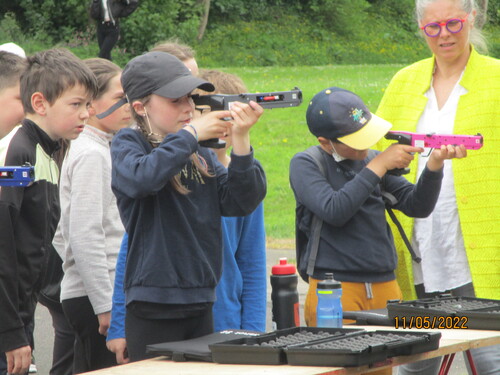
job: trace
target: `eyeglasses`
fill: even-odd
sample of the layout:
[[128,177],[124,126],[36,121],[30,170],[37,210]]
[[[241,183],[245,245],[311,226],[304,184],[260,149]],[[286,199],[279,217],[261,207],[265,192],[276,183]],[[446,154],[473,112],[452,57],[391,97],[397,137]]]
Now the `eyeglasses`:
[[469,13],[462,19],[450,19],[445,22],[439,23],[430,23],[422,27],[421,28],[427,36],[432,37],[436,37],[440,35],[443,26],[445,26],[447,30],[451,33],[457,33],[461,31],[463,27],[463,23],[467,20]]

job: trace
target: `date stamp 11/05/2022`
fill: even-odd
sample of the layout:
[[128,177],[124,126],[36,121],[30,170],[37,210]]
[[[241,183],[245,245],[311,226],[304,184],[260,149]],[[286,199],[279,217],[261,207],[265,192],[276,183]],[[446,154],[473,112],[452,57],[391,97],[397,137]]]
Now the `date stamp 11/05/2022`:
[[467,322],[468,324],[468,317],[462,316],[399,316],[401,317],[396,316],[394,319],[394,327],[397,329],[413,329],[468,329]]

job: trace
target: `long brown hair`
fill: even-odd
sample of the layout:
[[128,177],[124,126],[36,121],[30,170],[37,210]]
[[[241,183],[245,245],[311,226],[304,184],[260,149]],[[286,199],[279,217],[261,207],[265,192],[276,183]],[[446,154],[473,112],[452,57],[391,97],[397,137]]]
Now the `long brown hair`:
[[[161,141],[159,135],[152,133],[152,130],[145,117],[138,114],[131,105],[131,110],[137,125],[139,129],[146,139],[153,147],[157,147]],[[202,176],[209,177],[214,177],[213,173],[209,171],[207,163],[203,157],[196,152],[189,157],[195,167],[201,174]],[[180,173],[179,173],[170,179],[170,183],[176,192],[185,195],[191,191],[182,184]],[[146,105],[150,99],[151,95],[141,99],[136,99],[144,105]]]
[[102,58],[89,58],[82,61],[90,68],[96,78],[98,86],[98,91],[94,99],[100,99],[104,93],[108,90],[111,80],[115,77],[120,74],[122,70],[119,66],[112,62],[106,59]]

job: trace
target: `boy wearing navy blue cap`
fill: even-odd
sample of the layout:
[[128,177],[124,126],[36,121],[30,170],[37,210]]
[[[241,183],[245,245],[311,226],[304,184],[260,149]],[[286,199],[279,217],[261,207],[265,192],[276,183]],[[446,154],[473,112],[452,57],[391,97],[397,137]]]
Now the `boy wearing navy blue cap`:
[[309,131],[319,140],[320,160],[324,168],[324,174],[308,152],[300,152],[292,158],[290,166],[290,182],[295,195],[298,211],[303,213],[297,220],[300,229],[310,238],[311,221],[314,215],[323,221],[314,271],[309,274],[309,289],[305,305],[305,319],[309,326],[316,326],[316,285],[318,280],[324,279],[325,273],[333,271],[335,279],[342,282],[343,293],[342,302],[344,310],[351,311],[384,308],[388,299],[401,299],[401,293],[394,274],[397,262],[392,234],[385,216],[385,205],[381,193],[381,188],[395,196],[398,202],[394,208],[414,217],[425,217],[431,213],[439,194],[443,174],[442,169],[444,159],[465,157],[467,151],[462,147],[444,146],[439,150],[434,150],[417,184],[413,185],[403,177],[386,174],[390,169],[407,167],[414,158],[412,153],[424,151],[420,148],[395,143],[382,153],[368,150],[383,137],[393,125],[372,114],[360,98],[352,92],[335,87],[320,91],[310,102],[306,116]]

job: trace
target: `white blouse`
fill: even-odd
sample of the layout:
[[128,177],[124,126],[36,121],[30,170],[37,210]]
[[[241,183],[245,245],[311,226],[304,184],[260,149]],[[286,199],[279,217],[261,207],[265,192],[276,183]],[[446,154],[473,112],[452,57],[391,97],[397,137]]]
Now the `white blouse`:
[[[444,160],[444,175],[440,195],[433,213],[429,217],[422,219],[415,219],[412,242],[415,252],[421,256],[422,260],[420,264],[413,262],[414,284],[425,284],[425,292],[441,292],[459,287],[472,281],[459,220],[452,167],[452,160]],[[435,93],[432,85],[426,94],[428,101],[425,109],[417,125],[417,133],[453,134],[455,117],[460,96],[466,94],[467,90],[459,84],[459,79],[448,99],[443,107],[439,110]],[[418,177],[422,172],[428,159],[429,149],[426,149],[418,158]]]

